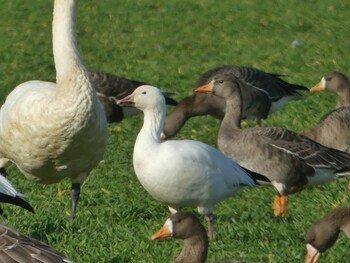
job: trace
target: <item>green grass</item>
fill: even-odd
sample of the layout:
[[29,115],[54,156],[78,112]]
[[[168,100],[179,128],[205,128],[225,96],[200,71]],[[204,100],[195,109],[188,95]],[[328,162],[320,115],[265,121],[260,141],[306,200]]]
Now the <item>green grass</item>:
[[[348,57],[350,1],[344,0],[320,1],[313,0],[299,1],[231,1],[190,0],[156,1],[145,0],[131,1],[107,0],[103,1],[79,0],[77,20],[78,44],[85,63],[90,70],[106,71],[152,83],[168,91],[177,91],[176,100],[189,95],[199,74],[213,67],[225,64],[254,66],[269,72],[277,72],[286,75],[285,80],[310,87],[319,81],[323,74],[335,70],[350,74]],[[120,124],[110,125],[110,135],[109,146],[102,162],[92,173],[83,187],[76,220],[71,224],[69,220],[70,202],[69,192],[70,184],[69,180],[63,181],[64,195],[57,198],[57,185],[37,185],[26,180],[14,166],[9,169],[9,177],[20,191],[29,195],[29,200],[37,212],[33,215],[15,207],[3,206],[10,217],[2,220],[29,235],[44,241],[66,254],[76,262],[168,262],[175,258],[182,244],[176,240],[151,241],[150,236],[162,225],[168,214],[167,208],[153,200],[141,187],[134,173],[132,165],[132,152],[134,141],[142,123],[142,117],[133,117]],[[305,251],[304,236],[311,223],[330,209],[350,204],[345,180],[318,187],[290,196],[289,216],[285,221],[272,217],[271,205],[275,191],[271,188],[243,188],[236,197],[224,201],[216,207],[216,227],[218,240],[210,243],[208,262],[230,258],[251,261],[276,262],[303,262]],[[7,94],[19,83],[32,79],[55,80],[51,40],[52,1],[0,0],[0,101],[4,102]],[[329,93],[305,94],[306,100],[289,103],[281,112],[271,115],[263,124],[267,126],[281,126],[297,131],[314,123],[325,113],[334,107],[336,98]],[[192,118],[177,137],[199,140],[215,146],[217,127],[216,121],[208,117]],[[346,262],[349,256],[347,239],[342,235],[336,245],[320,257],[320,262]],[[291,48],[291,41],[299,39],[303,47],[295,49]]]

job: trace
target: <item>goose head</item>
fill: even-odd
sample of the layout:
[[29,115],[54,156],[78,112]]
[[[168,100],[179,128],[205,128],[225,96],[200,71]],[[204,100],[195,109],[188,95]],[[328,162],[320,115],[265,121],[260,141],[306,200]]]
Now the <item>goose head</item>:
[[213,94],[222,98],[227,99],[237,92],[237,88],[239,88],[242,84],[240,80],[235,76],[232,74],[224,74],[219,77],[212,80],[207,84],[202,86],[195,89],[195,92],[200,92],[213,93]]
[[195,217],[192,213],[186,212],[177,212],[179,213],[172,214],[166,221],[162,228],[152,236],[152,240],[161,239],[159,238],[171,237],[184,240],[195,236],[204,233],[202,237],[207,237],[206,232],[203,226],[199,221],[197,217]]
[[165,101],[164,96],[161,90],[155,87],[147,85],[143,85],[135,89],[133,93],[117,101],[117,104],[135,107],[143,111],[150,110],[159,107],[158,105],[163,105],[165,108]]
[[316,263],[321,254],[334,245],[337,240],[339,234],[342,230],[349,239],[350,237],[350,207],[342,207],[333,210],[318,220],[314,223],[312,225],[308,231],[305,239],[306,243],[307,253],[305,261],[307,263]]
[[336,93],[340,92],[343,88],[349,87],[349,81],[346,75],[343,74],[339,72],[332,72],[321,79],[319,83],[310,89],[311,92],[327,90],[328,91]]

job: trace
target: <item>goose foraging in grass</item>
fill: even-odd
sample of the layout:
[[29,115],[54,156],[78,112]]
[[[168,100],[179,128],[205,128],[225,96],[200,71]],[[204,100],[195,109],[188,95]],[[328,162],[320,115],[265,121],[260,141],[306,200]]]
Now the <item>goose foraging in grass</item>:
[[[196,82],[196,87],[199,87],[209,82],[222,74],[231,74],[247,84],[242,92],[242,95],[244,104],[242,112],[242,119],[255,119],[257,126],[261,126],[261,119],[265,119],[269,114],[279,110],[288,102],[292,100],[302,99],[304,97],[297,90],[302,90],[309,91],[306,87],[299,85],[289,83],[281,79],[280,75],[266,72],[252,67],[238,66],[222,66],[210,70],[202,74]],[[195,93],[190,96],[184,98],[167,117],[165,123],[162,136],[163,139],[169,138],[175,135],[182,127],[189,118],[196,116],[207,115],[211,115],[219,120],[223,119],[225,112],[225,100],[211,94]]]
[[[166,221],[162,228],[153,235],[152,236],[152,240],[168,237],[172,237],[178,239],[182,239],[184,242],[183,248],[180,254],[172,263],[205,263],[208,251],[208,240],[205,229],[196,216],[191,213],[187,212],[178,212],[171,215]],[[216,263],[243,263],[245,262],[234,260],[227,260],[223,261],[216,261]]]
[[13,162],[27,178],[35,182],[45,184],[56,183],[67,177],[72,180],[72,189],[71,194],[72,200],[71,219],[74,218],[79,197],[81,185],[92,170],[102,158],[107,145],[107,123],[102,105],[98,99],[93,85],[89,79],[88,73],[80,58],[76,43],[75,18],[76,0],[54,0],[53,35],[53,50],[56,72],[56,83],[41,81],[28,81],[17,86],[8,96],[0,112],[0,165],[3,169],[8,162]]
[[164,97],[159,89],[151,86],[141,86],[130,95],[118,101],[119,104],[126,104],[135,106],[144,113],[144,122],[135,142],[133,156],[133,164],[136,175],[142,185],[154,199],[169,206],[171,212],[175,212],[180,207],[197,207],[199,212],[205,216],[209,225],[209,237],[214,239],[213,220],[213,207],[219,202],[235,194],[242,185],[253,186],[257,185],[253,177],[260,176],[245,170],[238,165],[230,158],[224,155],[216,149],[206,144],[197,141],[187,140],[171,140],[160,142],[160,136],[166,114],[166,108]]
[[[0,223],[0,262],[5,263],[23,263],[27,262],[40,263],[71,263],[72,261],[68,260],[65,255],[59,252],[45,244],[35,239],[26,236],[12,228],[1,222]],[[24,196],[23,194],[19,193],[5,177],[0,176],[0,203],[10,203],[16,205],[33,212],[33,208],[25,201],[19,198]]]
[[315,222],[310,228],[307,233],[305,241],[306,241],[307,253],[305,263],[316,263],[321,254],[331,247],[337,240],[339,234],[342,230],[350,240],[350,207],[341,207],[333,210]]
[[219,129],[217,142],[220,150],[225,154],[232,157],[237,158],[237,163],[250,170],[266,176],[276,188],[278,192],[275,199],[274,208],[275,215],[280,215],[285,216],[287,208],[287,195],[301,190],[306,187],[328,182],[341,176],[350,177],[350,155],[346,153],[334,149],[328,148],[301,135],[283,128],[271,128],[269,127],[241,129],[240,125],[242,104],[241,91],[245,84],[237,78],[235,80],[230,76],[223,74],[209,83],[196,89],[197,92],[211,92],[215,95],[222,97],[226,100],[226,113]]
[[[146,83],[138,81],[132,80],[127,79],[110,73],[100,72],[89,72],[90,79],[94,83],[97,94],[104,107],[105,112],[108,123],[120,122],[126,117],[132,116],[142,112],[132,107],[121,107],[117,104],[117,100],[129,95],[138,87],[142,85],[146,85]],[[171,93],[166,93],[165,91],[164,95],[166,100],[167,105],[177,105],[176,101],[170,97]]]

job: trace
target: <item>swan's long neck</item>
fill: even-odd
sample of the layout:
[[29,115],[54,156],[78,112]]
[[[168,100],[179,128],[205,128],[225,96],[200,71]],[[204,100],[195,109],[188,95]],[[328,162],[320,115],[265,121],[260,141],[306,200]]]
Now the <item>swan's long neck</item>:
[[[76,0],[54,0],[54,16],[52,29],[53,31],[53,52],[56,70],[56,80],[58,89],[58,93],[63,90],[69,89],[69,93],[73,92],[71,88],[76,82],[89,83],[88,78],[87,71],[80,57],[77,45],[77,39],[75,30]],[[90,90],[92,89],[90,85],[79,85]],[[77,92],[82,92],[78,90]]]

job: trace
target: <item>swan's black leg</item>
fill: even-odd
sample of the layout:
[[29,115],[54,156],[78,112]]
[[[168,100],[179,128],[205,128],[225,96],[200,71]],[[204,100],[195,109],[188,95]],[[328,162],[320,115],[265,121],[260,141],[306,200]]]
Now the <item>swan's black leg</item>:
[[71,218],[72,222],[74,220],[77,207],[77,205],[79,198],[80,194],[80,190],[81,186],[80,183],[72,183],[71,193],[72,205],[71,214]]

